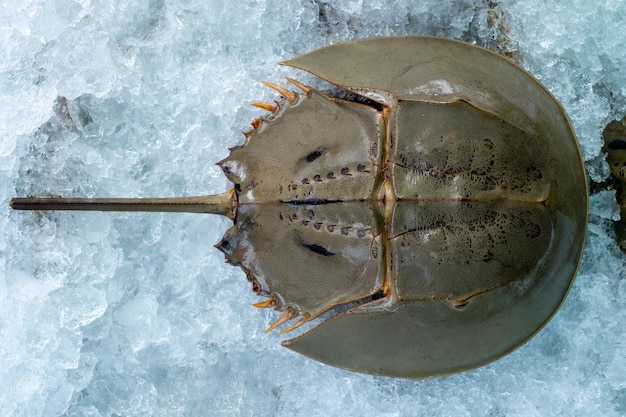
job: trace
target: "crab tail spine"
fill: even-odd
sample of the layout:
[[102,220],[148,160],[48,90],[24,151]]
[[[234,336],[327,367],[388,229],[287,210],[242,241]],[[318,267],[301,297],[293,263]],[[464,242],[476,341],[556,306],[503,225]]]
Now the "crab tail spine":
[[9,204],[14,210],[71,210],[94,211],[127,211],[150,212],[185,212],[218,214],[233,218],[235,214],[237,204],[234,189],[221,194],[207,196],[168,198],[57,198],[37,197],[13,198]]

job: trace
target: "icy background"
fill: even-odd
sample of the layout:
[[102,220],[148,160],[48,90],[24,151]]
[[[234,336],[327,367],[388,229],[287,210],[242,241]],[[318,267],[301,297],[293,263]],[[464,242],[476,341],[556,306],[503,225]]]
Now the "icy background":
[[7,204],[12,196],[47,194],[69,196],[165,196],[198,195],[225,191],[229,185],[214,164],[244,139],[240,132],[261,112],[249,106],[255,100],[276,98],[260,81],[281,81],[286,74],[310,83],[311,77],[276,66],[277,62],[331,42],[380,35],[427,34],[452,37],[520,52],[516,58],[560,99],[570,115],[592,176],[600,180],[606,173],[600,153],[602,129],[607,122],[626,113],[626,7],[621,0],[508,0],[496,5],[507,21],[498,31],[488,29],[489,3],[481,0],[353,0],[337,1],[315,0],[10,0],[0,3],[0,399],[0,416],[458,416],[626,416],[626,284],[623,257],[614,244],[610,219],[617,214],[609,192],[592,197],[588,243],[577,280],[561,311],[542,332],[519,350],[489,366],[464,374],[418,382],[361,375],[326,367],[280,347],[281,335],[261,332],[278,315],[250,307],[256,300],[241,270],[225,265],[221,254],[213,247],[230,224],[224,218],[192,214],[12,213]]

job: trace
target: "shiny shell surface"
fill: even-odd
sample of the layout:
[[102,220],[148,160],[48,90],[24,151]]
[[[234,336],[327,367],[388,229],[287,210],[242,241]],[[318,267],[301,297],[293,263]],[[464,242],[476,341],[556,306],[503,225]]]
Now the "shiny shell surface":
[[218,246],[230,263],[243,267],[258,294],[267,297],[266,305],[285,312],[278,324],[291,319],[297,325],[318,320],[322,323],[283,343],[286,347],[329,365],[364,373],[417,379],[448,374],[484,365],[514,350],[541,329],[560,307],[576,274],[585,239],[587,220],[587,179],[577,142],[564,110],[546,88],[518,66],[492,52],[462,42],[439,38],[410,36],[358,40],[325,47],[282,63],[306,71],[367,100],[348,100],[332,97],[300,84],[301,93],[285,92],[286,101],[270,109],[272,114],[254,122],[244,145],[233,149],[230,156],[219,163],[234,186],[237,199],[235,222]]

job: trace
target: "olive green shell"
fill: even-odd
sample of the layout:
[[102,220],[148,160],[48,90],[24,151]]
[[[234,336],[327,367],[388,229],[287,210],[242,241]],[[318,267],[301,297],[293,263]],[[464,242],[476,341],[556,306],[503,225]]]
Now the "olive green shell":
[[563,109],[547,89],[521,68],[492,52],[456,40],[414,36],[366,39],[327,46],[283,63],[312,73],[338,87],[371,99],[362,103],[333,98],[311,88],[285,102],[247,134],[246,143],[219,164],[234,184],[238,201],[235,223],[218,246],[230,262],[243,268],[259,294],[272,298],[273,306],[306,323],[325,313],[323,323],[284,343],[288,348],[327,364],[359,372],[407,378],[423,378],[452,373],[483,365],[512,351],[533,336],[557,311],[572,284],[583,248],[587,223],[587,180],[577,141]]

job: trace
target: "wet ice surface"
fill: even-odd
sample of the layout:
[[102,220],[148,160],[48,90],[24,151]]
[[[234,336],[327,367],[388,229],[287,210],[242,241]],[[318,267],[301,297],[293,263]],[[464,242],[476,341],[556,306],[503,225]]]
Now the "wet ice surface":
[[[559,314],[529,344],[485,368],[453,376],[417,382],[361,375],[327,367],[280,347],[281,335],[261,333],[277,314],[252,308],[255,299],[242,271],[224,264],[222,255],[213,248],[230,223],[216,216],[185,214],[37,213],[11,212],[6,203],[14,195],[113,196],[162,196],[199,195],[224,191],[229,185],[214,164],[244,139],[240,131],[262,113],[248,105],[254,101],[276,97],[259,83],[289,75],[310,83],[311,77],[275,65],[279,61],[332,42],[376,35],[429,34],[472,40],[491,46],[486,2],[478,1],[247,1],[39,1],[0,4],[0,196],[0,416],[35,416],[224,415],[228,416],[409,415],[500,416],[591,415],[617,416],[626,414],[626,371],[624,258],[614,246],[610,219],[617,214],[609,192],[592,197],[588,244],[575,285]],[[626,8],[621,1],[502,1],[497,8],[505,12],[522,63],[560,99],[572,119],[591,175],[598,180],[606,174],[600,154],[602,126],[626,113],[626,48],[623,31]]]

